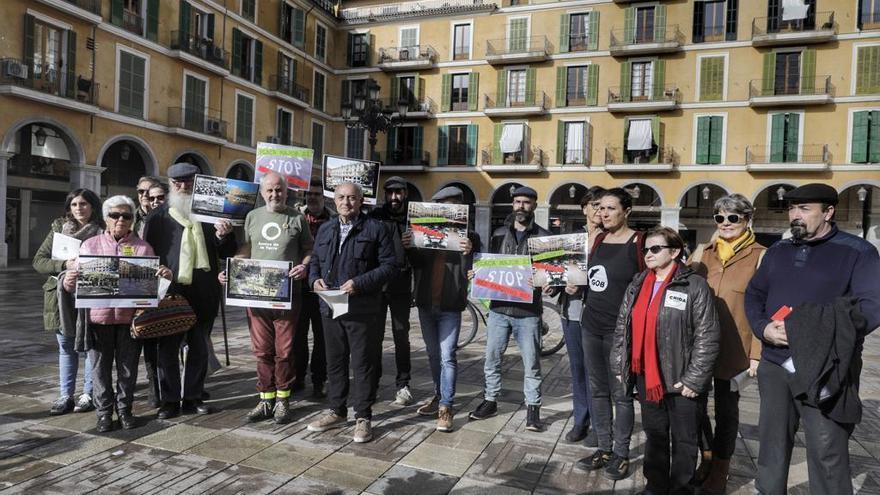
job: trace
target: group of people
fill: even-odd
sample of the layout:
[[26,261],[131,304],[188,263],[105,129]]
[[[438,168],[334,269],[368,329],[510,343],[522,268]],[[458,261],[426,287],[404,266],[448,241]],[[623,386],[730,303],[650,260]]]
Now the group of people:
[[[595,448],[579,465],[616,481],[629,475],[635,398],[639,399],[646,441],[643,465],[647,494],[724,493],[739,426],[739,390],[755,375],[761,395],[757,489],[763,494],[785,494],[791,452],[800,420],[804,422],[811,492],[837,494],[852,493],[847,443],[860,414],[858,387],[863,339],[880,324],[880,257],[872,244],[837,229],[833,220],[838,198],[833,187],[809,183],[786,193],[792,235],[767,249],[757,243],[751,225],[755,207],[739,193],[721,197],[714,205],[715,236],[686,256],[686,244],[674,229],[659,226],[640,233],[627,226],[633,199],[623,188],[590,187],[581,202],[590,244],[587,286],[534,287],[532,303],[493,301],[489,304],[482,401],[467,415],[470,421],[497,416],[502,383],[502,360],[512,335],[522,359],[527,431],[543,431],[540,352],[542,300],[559,298],[571,374],[573,419],[565,440]],[[459,252],[416,248],[407,225],[407,181],[397,176],[383,181],[385,204],[366,213],[362,187],[348,181],[334,187],[335,214],[324,205],[322,183],[312,182],[301,207],[290,206],[286,178],[271,171],[262,177],[259,190],[265,205],[250,211],[242,228],[191,221],[188,209],[196,167],[182,162],[168,168],[170,191],[148,177],[138,183],[138,205],[125,196],[112,196],[102,204],[91,190],[74,190],[34,260],[35,269],[47,275],[44,324],[58,339],[61,394],[50,414],[97,409],[98,431],[112,430],[114,409],[123,428],[135,428],[132,401],[140,351],[144,352],[151,401],[161,420],[181,414],[210,414],[204,385],[212,353],[210,335],[226,279],[218,260],[230,256],[291,262],[292,310],[247,308],[247,319],[256,365],[259,400],[246,419],[282,423],[292,420],[290,395],[303,390],[310,370],[313,398],[326,398],[327,410],[306,427],[314,433],[348,426],[348,407],[354,409],[353,441],[360,443],[373,439],[371,417],[382,374],[382,351],[387,315],[390,311],[396,367],[394,401],[403,407],[415,402],[411,389],[410,309],[416,307],[434,386],[433,394],[416,409],[419,415],[435,417],[438,432],[454,430],[458,335],[468,296],[475,252],[528,255],[528,238],[551,234],[535,222],[538,193],[525,185],[512,191],[512,213],[485,245],[471,229]],[[55,261],[50,256],[54,231],[81,239],[83,254],[154,255],[161,259],[156,275],[171,280],[171,292],[186,297],[198,319],[187,333],[140,341],[129,334],[133,309],[107,309],[78,314],[66,300],[77,279],[77,260]],[[349,310],[340,316],[319,295],[329,289],[347,294]],[[464,204],[463,191],[451,185],[435,193],[431,202]],[[87,350],[85,389],[78,399],[74,394],[79,353]],[[709,418],[707,399],[714,394],[714,418]],[[115,395],[112,384],[113,360],[118,371]],[[183,377],[179,355],[186,346]]]

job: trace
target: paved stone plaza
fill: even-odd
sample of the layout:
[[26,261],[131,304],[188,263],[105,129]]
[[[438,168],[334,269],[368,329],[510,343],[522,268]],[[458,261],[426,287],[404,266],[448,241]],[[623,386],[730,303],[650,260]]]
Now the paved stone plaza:
[[[155,411],[146,405],[145,375],[142,367],[134,411],[142,425],[135,430],[96,434],[94,413],[48,417],[49,404],[58,396],[57,347],[54,336],[42,330],[42,278],[27,267],[21,266],[0,272],[0,493],[163,493],[421,494],[634,493],[642,489],[641,458],[644,437],[637,422],[633,443],[633,475],[615,483],[579,467],[575,462],[591,453],[591,448],[566,443],[563,438],[570,425],[570,384],[568,364],[564,351],[543,360],[546,433],[526,432],[521,382],[522,372],[515,345],[511,345],[505,365],[504,392],[498,417],[478,422],[467,422],[465,414],[481,400],[483,336],[460,352],[455,432],[435,432],[433,418],[418,417],[413,406],[403,408],[392,405],[394,364],[390,329],[386,332],[384,368],[385,374],[374,414],[374,442],[359,445],[351,442],[352,427],[315,435],[304,427],[322,411],[323,403],[294,395],[294,423],[278,427],[270,422],[249,425],[243,417],[256,401],[254,365],[242,309],[229,309],[229,349],[231,364],[207,379],[212,404],[222,411],[205,417],[185,416],[166,421],[155,420]],[[861,394],[864,404],[864,419],[851,440],[852,466],[857,493],[880,494],[880,334],[867,340]],[[757,451],[757,389],[751,386],[742,397],[741,428],[729,486],[733,493],[752,493]],[[417,321],[413,312],[413,393],[419,401],[430,396],[432,387]],[[791,463],[790,493],[809,493],[802,432]],[[214,333],[215,347],[223,360],[222,328],[218,317]]]

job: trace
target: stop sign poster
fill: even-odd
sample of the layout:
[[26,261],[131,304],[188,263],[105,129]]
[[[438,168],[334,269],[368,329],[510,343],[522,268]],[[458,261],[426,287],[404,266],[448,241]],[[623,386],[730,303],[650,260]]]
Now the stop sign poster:
[[534,294],[529,282],[532,277],[532,269],[530,256],[478,253],[473,264],[474,276],[471,286],[471,296],[478,299],[526,303],[532,303]]
[[295,190],[308,190],[310,184],[313,156],[313,149],[260,142],[257,145],[257,153],[254,182],[259,183],[263,176],[272,171],[276,172],[286,177],[288,188]]

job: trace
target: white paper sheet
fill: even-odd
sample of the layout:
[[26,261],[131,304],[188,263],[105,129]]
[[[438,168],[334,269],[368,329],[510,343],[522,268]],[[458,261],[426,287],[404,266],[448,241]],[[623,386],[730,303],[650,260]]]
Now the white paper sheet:
[[347,293],[341,290],[326,290],[324,291],[316,291],[315,293],[331,308],[334,319],[344,315],[348,313],[349,306],[348,295]]
[[53,233],[52,259],[65,261],[74,258],[78,256],[80,246],[82,241],[73,237],[60,233]]
[[171,282],[170,280],[163,278],[159,278],[158,293],[158,300],[160,301],[164,298],[167,293],[168,289],[170,288]]

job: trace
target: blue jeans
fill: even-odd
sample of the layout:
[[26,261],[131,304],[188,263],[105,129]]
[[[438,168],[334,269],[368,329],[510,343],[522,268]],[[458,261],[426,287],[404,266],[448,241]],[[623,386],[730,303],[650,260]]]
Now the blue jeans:
[[515,318],[490,310],[488,319],[486,353],[484,366],[485,382],[485,400],[496,401],[500,393],[502,380],[501,373],[503,356],[507,348],[511,332],[516,340],[523,361],[524,375],[523,391],[527,405],[541,405],[542,399],[540,387],[542,381],[541,366],[539,356],[540,342],[539,317],[533,317]]
[[588,371],[582,345],[581,326],[579,321],[563,320],[563,333],[568,355],[572,380],[573,414],[575,424],[579,426],[587,426],[590,420],[591,402],[591,394]]
[[[64,396],[73,397],[76,389],[76,382],[79,365],[79,358],[80,354],[74,350],[75,341],[75,337],[66,337],[60,333],[56,333],[56,337],[59,345],[59,379],[61,391],[60,396]],[[85,369],[83,375],[84,382],[83,393],[91,395],[93,390],[92,383],[92,362],[88,353],[81,353],[85,355]]]
[[449,311],[442,311],[432,308],[425,308],[419,307],[418,311],[420,324],[435,387],[435,395],[440,397],[440,405],[452,407],[454,401],[457,371],[457,344],[461,323],[461,312]]

